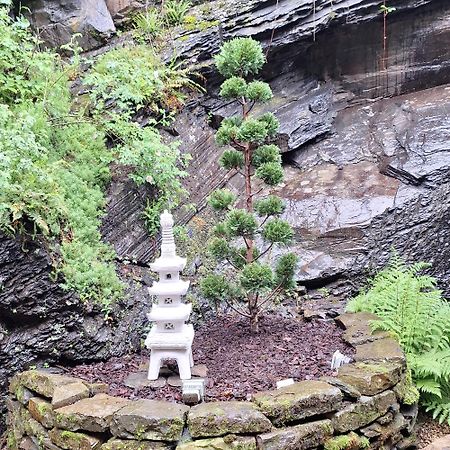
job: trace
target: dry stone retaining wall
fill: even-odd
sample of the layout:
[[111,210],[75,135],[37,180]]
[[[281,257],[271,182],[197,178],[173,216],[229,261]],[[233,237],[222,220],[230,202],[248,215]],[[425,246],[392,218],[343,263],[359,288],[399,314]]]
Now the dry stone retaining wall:
[[133,401],[108,395],[108,385],[88,382],[46,371],[29,371],[18,374],[11,379],[8,403],[8,449],[13,450],[47,449],[52,450],[175,450],[217,449],[254,450],[303,450],[323,447],[327,450],[394,448],[403,449],[413,446],[411,435],[417,413],[417,405],[404,405],[403,400],[407,385],[405,358],[398,344],[384,333],[372,333],[367,323],[376,316],[364,313],[340,315],[337,320],[345,329],[345,339],[356,346],[355,362],[342,366],[336,376],[299,382],[283,388],[254,394],[251,402],[209,402],[190,407],[181,404],[145,399]]

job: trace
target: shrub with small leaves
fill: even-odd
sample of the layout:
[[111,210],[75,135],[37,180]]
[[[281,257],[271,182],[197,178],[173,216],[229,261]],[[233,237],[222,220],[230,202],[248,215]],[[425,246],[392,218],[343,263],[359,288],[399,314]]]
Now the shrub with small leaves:
[[230,190],[226,189],[221,189],[215,191],[209,196],[208,201],[211,207],[217,210],[222,210],[226,209],[236,201],[236,197]]
[[254,205],[255,210],[258,215],[263,217],[268,216],[280,215],[284,210],[284,203],[280,198],[273,195],[269,195],[269,196],[256,201]]
[[244,164],[244,156],[242,153],[235,150],[225,150],[221,157],[220,162],[221,166],[227,170],[242,168]]
[[[230,210],[222,221],[217,224],[214,230],[215,239],[211,243],[210,250],[220,263],[220,269],[226,271],[227,276],[220,278],[221,284],[215,281],[220,292],[215,293],[213,280],[209,278],[202,293],[216,303],[221,299],[234,310],[250,318],[251,332],[258,332],[258,320],[264,305],[285,290],[293,287],[296,262],[295,254],[281,255],[275,264],[275,275],[270,265],[272,247],[289,245],[293,237],[293,232],[289,224],[277,217],[283,213],[284,206],[282,201],[273,194],[255,198],[264,188],[255,193],[253,185],[255,177],[269,186],[274,186],[282,181],[283,173],[280,149],[272,142],[276,137],[279,125],[275,116],[269,112],[260,115],[252,113],[257,102],[268,102],[273,96],[269,85],[263,81],[248,79],[260,71],[265,60],[261,45],[250,38],[238,38],[225,43],[215,59],[218,70],[226,78],[220,89],[220,95],[227,100],[237,100],[241,106],[241,113],[232,117],[223,118],[216,135],[216,142],[220,145],[233,147],[224,151],[220,159],[221,166],[227,170],[236,170],[244,179],[245,192],[243,198],[245,207]],[[210,204],[217,210],[229,209],[236,203],[235,199],[219,190],[210,196]],[[228,281],[233,288],[223,296],[224,287],[221,283]],[[246,310],[242,311],[242,301],[246,304]],[[260,259],[265,258],[264,264]]]
[[254,174],[261,179],[270,186],[274,186],[280,183],[283,179],[283,172],[282,168],[280,164],[275,162],[265,163],[260,165]]
[[291,242],[293,235],[293,231],[289,224],[285,221],[277,218],[272,220],[265,225],[263,229],[262,234],[265,240],[271,243],[275,243],[280,244],[287,245]]

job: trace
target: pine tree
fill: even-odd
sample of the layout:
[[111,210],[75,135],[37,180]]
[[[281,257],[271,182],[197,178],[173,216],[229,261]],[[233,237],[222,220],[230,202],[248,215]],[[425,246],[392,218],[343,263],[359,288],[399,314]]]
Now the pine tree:
[[255,197],[262,192],[262,187],[255,192],[254,177],[270,187],[282,182],[283,173],[279,148],[271,142],[276,136],[279,124],[275,116],[270,112],[259,115],[252,114],[255,104],[266,102],[272,98],[272,91],[267,83],[251,79],[259,73],[265,61],[261,45],[251,38],[236,38],[224,44],[215,59],[217,69],[225,79],[221,86],[220,96],[227,100],[237,101],[240,106],[240,113],[223,120],[216,134],[216,140],[219,145],[227,147],[220,159],[221,166],[230,171],[235,171],[243,177],[245,182],[244,207],[236,207],[237,197],[227,189],[218,189],[209,196],[209,204],[217,212],[220,219],[214,229],[214,237],[210,243],[209,250],[219,263],[218,270],[205,277],[201,282],[202,294],[216,306],[223,301],[237,312],[249,319],[252,332],[257,332],[259,316],[273,299],[294,285],[293,279],[297,258],[292,252],[281,255],[273,268],[264,260],[275,246],[286,246],[292,241],[293,231],[289,224],[279,217],[285,208],[281,199],[273,195],[260,196],[257,201]]

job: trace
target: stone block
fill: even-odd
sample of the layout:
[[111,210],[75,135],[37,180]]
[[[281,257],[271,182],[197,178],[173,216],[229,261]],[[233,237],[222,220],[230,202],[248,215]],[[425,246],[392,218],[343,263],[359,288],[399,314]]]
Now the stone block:
[[90,393],[89,387],[79,380],[75,382],[55,387],[52,398],[52,406],[56,409],[66,406],[70,405],[78,401],[89,397]]
[[218,402],[202,403],[191,408],[188,417],[188,426],[191,436],[195,438],[200,437],[207,437],[222,436],[228,434],[244,434],[261,433],[270,431],[272,425],[269,419],[258,410],[255,405],[248,402],[231,401],[229,402]]
[[395,395],[392,391],[386,391],[372,397],[362,396],[357,403],[350,404],[333,415],[332,420],[333,427],[337,432],[342,433],[355,430],[369,424],[387,413],[390,408],[397,408],[398,406]]
[[402,363],[388,362],[371,363],[358,362],[353,364],[346,364],[338,369],[338,379],[355,387],[364,395],[374,395],[390,388],[397,384],[401,379],[404,369]]
[[19,450],[40,450],[38,445],[34,443],[34,442],[30,437],[26,437],[22,439],[19,445]]
[[71,431],[76,431],[81,430],[95,432],[103,432],[108,430],[114,414],[122,408],[126,406],[131,401],[124,399],[110,396],[106,394],[98,394],[93,397],[81,400],[71,405],[60,408],[55,410],[55,423],[57,427]]
[[130,402],[114,414],[110,428],[113,435],[117,437],[135,439],[140,440],[145,439],[149,440],[176,441],[180,439],[185,423],[185,418],[189,408],[184,405],[162,401],[142,399],[137,401]]
[[366,437],[362,437],[353,432],[348,433],[350,434],[343,435],[339,435],[331,438],[326,441],[324,445],[324,450],[334,450],[338,449],[347,450],[352,450],[365,449],[369,447],[369,441]]
[[229,435],[224,437],[204,439],[197,440],[180,444],[176,448],[176,450],[198,450],[202,449],[207,450],[257,450],[256,441],[254,437]]
[[264,414],[271,419],[274,424],[278,425],[302,419],[320,414],[336,411],[340,407],[343,395],[340,389],[322,381],[302,381],[275,391],[268,391],[254,394],[253,400]]
[[343,394],[345,398],[356,399],[356,400],[361,397],[361,393],[353,386],[343,381],[338,378],[330,376],[321,376],[320,380],[325,382],[340,389]]
[[355,361],[384,361],[397,362],[406,365],[406,358],[398,342],[391,338],[386,339],[381,339],[361,345],[357,345],[356,348]]
[[7,441],[11,443],[10,448],[17,449],[25,433],[23,420],[22,419],[22,414],[25,409],[21,403],[17,401],[14,401],[8,398],[6,403],[8,412],[7,421],[7,426],[8,430]]
[[101,446],[101,450],[172,450],[174,447],[166,443],[154,441],[136,440],[132,440],[128,439],[124,440],[115,438],[113,438]]
[[47,428],[52,428],[54,425],[54,414],[52,406],[49,402],[39,397],[34,397],[29,400],[28,409],[32,417],[40,423]]
[[89,396],[94,396],[101,393],[108,394],[109,392],[109,385],[105,383],[99,383],[101,382],[97,383],[86,383],[89,389]]
[[367,312],[359,312],[357,313],[347,313],[339,315],[335,319],[336,322],[345,329],[348,329],[353,326],[360,326],[365,325],[370,323],[368,322],[375,320],[379,320],[378,316],[375,314]]
[[390,337],[389,333],[382,331],[373,331],[368,323],[360,323],[362,324],[350,326],[343,334],[342,337],[344,341],[352,345],[360,345],[368,342],[372,342],[376,340]]
[[257,447],[266,450],[304,450],[316,447],[323,444],[329,438],[333,435],[333,429],[330,420],[322,420],[294,426],[288,428],[280,429],[264,434],[257,436]]
[[25,406],[27,406],[30,399],[36,396],[36,394],[22,385],[18,385],[15,391],[15,396],[19,402],[23,404]]
[[43,371],[35,370],[21,372],[19,384],[47,398],[52,398],[56,387],[80,381],[75,378]]
[[137,372],[129,374],[129,376],[125,379],[124,384],[128,387],[135,389],[141,389],[147,387],[154,389],[163,388],[166,384],[166,378],[160,377],[156,380],[148,380],[148,372],[142,372]]
[[384,425],[377,422],[375,422],[361,429],[360,431],[362,434],[370,439],[377,438],[381,436],[386,439],[397,434],[401,431],[407,428],[408,423],[405,419],[401,413],[397,413],[394,418],[390,423]]
[[49,432],[49,436],[52,442],[59,447],[65,450],[96,450],[100,449],[102,442],[99,438],[84,433],[62,430],[54,428]]

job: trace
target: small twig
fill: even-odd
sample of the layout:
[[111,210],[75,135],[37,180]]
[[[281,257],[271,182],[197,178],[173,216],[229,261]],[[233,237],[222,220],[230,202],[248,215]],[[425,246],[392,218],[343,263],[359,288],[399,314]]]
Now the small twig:
[[262,257],[268,252],[272,249],[274,244],[272,243],[265,249],[267,250],[265,250],[259,255],[258,256],[255,260],[256,261],[260,259]]

